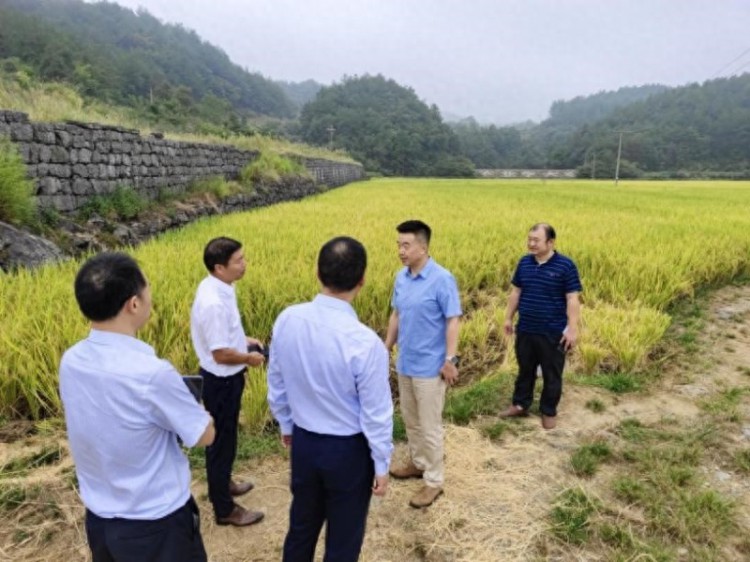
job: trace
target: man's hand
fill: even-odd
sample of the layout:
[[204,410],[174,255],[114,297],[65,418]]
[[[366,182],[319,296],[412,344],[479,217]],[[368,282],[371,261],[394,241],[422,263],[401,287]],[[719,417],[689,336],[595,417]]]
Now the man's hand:
[[449,386],[454,385],[458,380],[458,370],[456,366],[450,361],[446,360],[440,372],[442,377]]
[[250,367],[255,367],[259,366],[263,364],[265,360],[264,356],[258,352],[252,352],[248,354],[247,365],[252,366]]
[[286,448],[290,448],[292,443],[292,435],[282,435],[281,438],[281,442],[283,447]]
[[504,331],[505,335],[509,337],[513,335],[514,331],[513,323],[512,320],[505,320],[504,325]]
[[247,336],[246,337],[246,341],[248,346],[255,345],[259,346],[260,348],[264,348],[264,344],[259,340],[258,339]]
[[562,337],[559,343],[562,348],[567,352],[573,349],[577,342],[577,332],[573,327],[568,326],[564,332]]
[[375,476],[374,483],[372,490],[373,494],[380,497],[385,496],[388,486],[388,482],[389,478],[387,474],[382,476]]

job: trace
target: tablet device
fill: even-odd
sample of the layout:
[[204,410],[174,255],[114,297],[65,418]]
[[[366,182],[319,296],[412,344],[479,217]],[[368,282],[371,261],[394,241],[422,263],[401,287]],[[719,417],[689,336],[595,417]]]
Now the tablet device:
[[182,377],[185,383],[190,391],[198,402],[201,402],[202,393],[203,385],[203,377],[199,375],[187,375]]

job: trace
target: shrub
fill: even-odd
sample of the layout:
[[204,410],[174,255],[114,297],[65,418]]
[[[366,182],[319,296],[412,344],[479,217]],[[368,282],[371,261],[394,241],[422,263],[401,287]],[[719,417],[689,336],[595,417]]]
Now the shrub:
[[240,173],[240,182],[244,185],[248,186],[254,183],[272,183],[279,182],[282,178],[293,177],[310,177],[303,164],[289,157],[280,155],[269,151],[264,151],[254,160],[242,169]]
[[83,205],[79,211],[80,216],[86,220],[95,214],[113,219],[132,219],[138,216],[147,206],[146,200],[131,188],[124,186],[118,186],[113,192],[107,195],[97,196],[92,197]]
[[16,148],[9,140],[0,138],[0,221],[16,224],[30,224],[35,217],[34,182],[27,177],[26,168]]

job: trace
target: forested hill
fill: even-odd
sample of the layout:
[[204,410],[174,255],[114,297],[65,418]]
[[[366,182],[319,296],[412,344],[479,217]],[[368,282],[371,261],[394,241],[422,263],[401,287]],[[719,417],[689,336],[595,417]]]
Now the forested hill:
[[112,3],[103,2],[91,4],[78,0],[0,0],[0,59],[17,59],[44,80],[56,80],[71,83],[84,94],[120,104],[135,105],[160,99],[168,99],[177,104],[198,103],[229,104],[235,111],[290,118],[295,112],[295,107],[280,86],[256,73],[248,72],[232,62],[224,52],[204,41],[194,32],[179,25],[163,24],[145,11],[134,12]]
[[591,125],[583,127],[565,141],[554,147],[552,151],[560,164],[580,165],[587,160],[587,152],[601,152],[605,157],[614,153],[619,141],[619,132],[623,131],[622,158],[633,166],[635,173],[674,170],[694,171],[700,170],[750,173],[750,73],[734,77],[718,79],[671,89],[614,111],[610,116]]
[[668,86],[658,85],[645,85],[634,87],[623,87],[615,91],[603,91],[587,96],[578,96],[570,100],[558,100],[552,103],[549,112],[549,117],[544,123],[549,126],[579,126],[601,120],[620,108],[645,99],[651,96],[668,90]]
[[621,130],[623,139],[620,177],[692,177],[709,175],[716,177],[750,177],[750,74],[746,74],[678,87],[648,86],[621,89],[616,92],[604,92],[567,101],[557,101],[550,107],[550,117],[538,125],[521,129],[516,127],[481,126],[469,119],[452,125],[460,141],[462,153],[479,168],[578,168],[582,176],[613,177]]

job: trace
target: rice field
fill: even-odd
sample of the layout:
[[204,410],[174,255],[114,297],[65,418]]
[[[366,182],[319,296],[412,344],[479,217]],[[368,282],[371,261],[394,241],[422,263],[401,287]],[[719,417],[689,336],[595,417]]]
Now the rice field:
[[[457,276],[465,312],[460,349],[474,378],[503,361],[510,361],[501,332],[506,297],[515,265],[524,252],[528,226],[543,220],[554,225],[558,234],[557,249],[577,261],[584,287],[581,342],[572,359],[576,369],[591,373],[637,372],[643,370],[670,323],[669,306],[678,299],[691,297],[698,287],[720,284],[750,272],[750,182],[620,182],[619,188],[606,181],[378,179],[337,189],[306,200],[228,216],[210,218],[162,236],[132,250],[152,284],[155,312],[141,336],[185,373],[198,370],[189,337],[189,312],[195,288],[205,273],[201,258],[204,244],[212,237],[226,235],[243,241],[249,271],[237,288],[247,333],[266,340],[276,316],[286,305],[310,299],[316,292],[315,263],[319,247],[331,237],[346,234],[361,240],[368,250],[369,265],[364,289],[355,303],[361,320],[385,334],[393,277],[398,270],[395,226],[404,219],[421,218],[433,227],[432,256]],[[57,365],[64,350],[87,333],[87,325],[77,308],[71,287],[78,261],[0,276],[0,417],[58,415]],[[265,417],[263,372],[254,369],[244,413],[246,421],[261,425]]]

